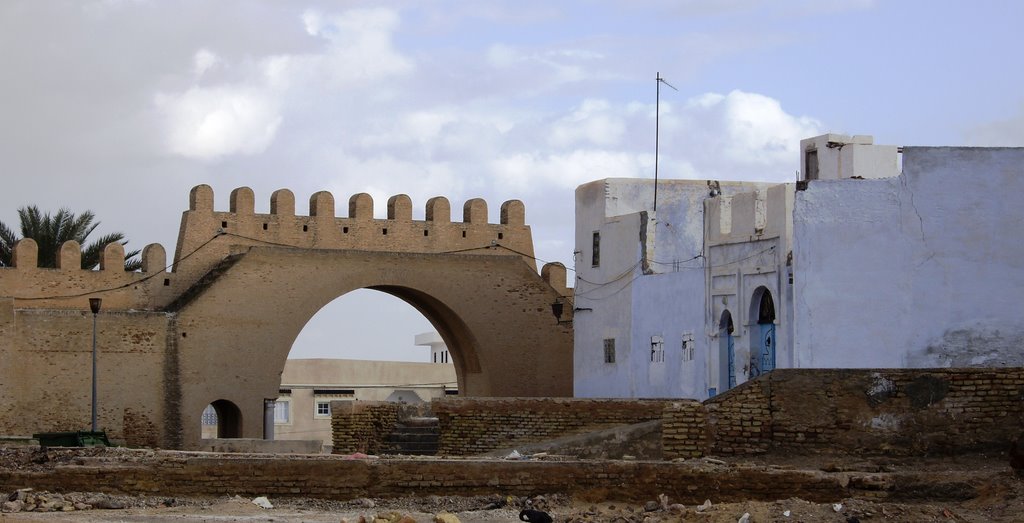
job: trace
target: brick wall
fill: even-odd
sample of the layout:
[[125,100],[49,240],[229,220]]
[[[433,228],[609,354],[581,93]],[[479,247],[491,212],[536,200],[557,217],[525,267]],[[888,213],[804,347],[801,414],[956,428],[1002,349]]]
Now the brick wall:
[[759,379],[744,383],[722,395],[711,399],[705,402],[710,435],[710,452],[714,454],[754,454],[766,452],[771,444],[770,382],[766,379]]
[[788,369],[774,372],[770,376],[773,445],[778,448],[827,449],[843,449],[853,452],[918,455],[992,449],[1005,450],[1006,443],[1019,437],[1024,429],[1024,368],[975,369],[840,370],[818,371]]
[[707,429],[707,411],[701,403],[694,400],[674,402],[666,405],[662,412],[662,451],[664,459],[669,460],[680,458],[686,458],[699,457],[705,455],[708,438]]
[[[669,406],[664,411],[663,451],[667,457],[690,457],[703,453],[726,455],[749,454],[768,452],[819,452],[900,455],[942,454],[969,451],[1002,450],[1024,430],[1024,368],[973,369],[781,369],[746,383],[704,403],[702,408]],[[703,415],[708,428],[703,434],[696,426]]]
[[332,456],[236,456],[166,451],[133,451],[125,449],[106,449],[51,450],[50,458],[60,464],[44,471],[13,467],[0,470],[0,491],[30,487],[38,490],[106,492],[173,497],[229,495],[283,497],[311,497],[340,500],[370,497],[508,495],[565,494],[592,501],[606,500],[644,502],[666,493],[675,503],[695,504],[709,498],[719,501],[772,500],[798,496],[809,501],[832,501],[850,496],[855,483],[844,474],[828,474],[817,471],[773,470],[726,467],[710,469],[679,463],[651,461],[603,461],[405,460],[347,460]]
[[664,407],[671,402],[663,400],[625,400],[603,399],[541,398],[445,398],[432,404],[440,423],[441,435],[439,455],[471,455],[514,446],[616,425],[623,425],[661,419]]
[[331,401],[332,422],[331,420],[333,444],[332,454],[348,454],[359,452],[370,454],[378,454],[385,449],[385,439],[393,430],[399,418],[401,407],[398,403],[363,401]]

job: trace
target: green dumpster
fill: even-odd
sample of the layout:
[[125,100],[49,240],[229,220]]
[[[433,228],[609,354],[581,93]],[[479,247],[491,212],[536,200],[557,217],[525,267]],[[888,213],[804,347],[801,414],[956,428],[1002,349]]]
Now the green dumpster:
[[111,445],[104,431],[75,431],[71,432],[59,432],[39,433],[33,434],[33,438],[39,441],[40,447],[98,447],[96,446],[109,447]]

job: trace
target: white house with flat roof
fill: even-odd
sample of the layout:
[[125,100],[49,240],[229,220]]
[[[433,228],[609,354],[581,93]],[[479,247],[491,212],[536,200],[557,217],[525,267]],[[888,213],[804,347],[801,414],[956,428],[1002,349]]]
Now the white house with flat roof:
[[576,191],[576,250],[574,390],[581,397],[680,397],[707,398],[777,367],[832,368],[985,366],[1024,366],[1024,320],[1017,305],[1024,282],[1024,208],[1019,196],[1024,188],[1024,148],[900,147],[873,144],[871,137],[830,134],[801,140],[801,175],[788,184],[669,180],[659,182],[655,209],[653,179],[604,179],[579,186]]

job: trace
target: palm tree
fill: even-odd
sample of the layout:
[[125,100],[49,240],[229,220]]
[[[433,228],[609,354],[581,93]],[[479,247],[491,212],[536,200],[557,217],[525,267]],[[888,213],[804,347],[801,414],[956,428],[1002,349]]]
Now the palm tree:
[[[43,213],[34,205],[18,209],[22,237],[31,238],[38,244],[38,267],[54,268],[61,245],[66,241],[75,240],[82,246],[81,267],[85,269],[94,269],[99,265],[103,249],[108,243],[119,242],[123,245],[128,244],[122,233],[117,232],[105,235],[87,245],[86,240],[101,222],[95,221],[95,215],[89,210],[78,215],[63,207],[55,214]],[[0,266],[11,266],[14,246],[20,238],[8,227],[0,221]],[[141,261],[137,257],[140,251],[136,250],[125,253],[125,271],[134,271],[141,268]]]

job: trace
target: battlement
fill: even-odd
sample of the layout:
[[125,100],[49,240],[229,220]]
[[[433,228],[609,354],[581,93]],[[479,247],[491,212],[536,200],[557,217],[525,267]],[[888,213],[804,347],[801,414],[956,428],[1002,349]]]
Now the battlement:
[[497,244],[509,248],[500,254],[508,255],[513,251],[525,254],[532,264],[533,247],[531,231],[525,223],[525,207],[519,199],[502,203],[499,224],[488,223],[488,202],[478,198],[465,201],[461,222],[452,222],[450,200],[436,196],[426,202],[425,220],[412,220],[412,200],[405,194],[393,196],[387,201],[387,218],[374,219],[374,201],[368,193],[358,193],[348,199],[348,217],[336,217],[335,197],[328,191],[315,192],[309,199],[308,215],[295,215],[295,196],[287,189],[276,190],[270,197],[270,214],[255,214],[255,198],[251,188],[243,187],[231,191],[228,212],[214,210],[214,191],[209,185],[198,185],[191,190],[189,210],[183,216],[175,260],[181,260],[218,234],[228,236],[231,243],[238,245],[268,245],[312,249],[347,249],[373,251],[432,253],[463,252],[481,254],[495,254],[491,248]]
[[705,200],[706,210],[705,216],[708,244],[713,245],[757,240],[783,236],[791,229],[792,209],[795,188],[794,184],[777,184],[753,191],[735,194],[731,196],[718,196]]
[[12,267],[0,269],[0,296],[22,301],[21,305],[35,307],[70,308],[88,308],[88,297],[103,297],[104,306],[120,309],[141,308],[150,301],[154,293],[163,293],[162,287],[170,286],[172,274],[167,272],[167,258],[165,248],[158,244],[146,245],[141,254],[142,267],[140,272],[124,271],[125,249],[119,242],[106,245],[102,253],[99,270],[81,269],[82,249],[77,241],[67,241],[60,246],[56,261],[56,268],[38,268],[38,246],[35,240],[25,237],[14,246]]
[[334,195],[323,190],[309,197],[308,215],[295,215],[295,195],[285,188],[271,194],[269,214],[256,214],[253,189],[241,187],[231,191],[228,211],[215,211],[213,188],[201,184],[190,191],[188,210],[183,213],[172,271],[167,273],[168,261],[164,247],[153,243],[142,250],[142,271],[124,272],[124,247],[114,243],[105,247],[99,270],[81,270],[81,245],[69,241],[60,248],[56,269],[38,267],[38,245],[28,238],[15,245],[13,267],[0,268],[0,297],[14,298],[17,307],[88,309],[88,297],[103,297],[105,310],[118,309],[157,310],[170,304],[230,255],[242,253],[254,246],[276,246],[285,248],[431,254],[459,253],[465,255],[520,256],[536,271],[531,229],[525,223],[525,205],[517,199],[501,204],[499,223],[488,223],[488,202],[478,198],[464,202],[461,221],[453,222],[449,199],[437,196],[426,201],[425,220],[413,220],[411,197],[400,193],[387,201],[387,218],[375,219],[373,197],[361,192],[349,198],[348,217],[336,217]]

